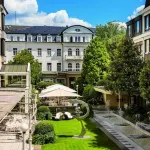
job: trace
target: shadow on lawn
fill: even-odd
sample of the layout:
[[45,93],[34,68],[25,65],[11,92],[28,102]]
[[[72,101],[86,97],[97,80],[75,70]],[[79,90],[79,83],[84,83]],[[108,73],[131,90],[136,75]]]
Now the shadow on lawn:
[[94,139],[90,140],[89,145],[89,147],[98,148],[107,148],[111,150],[119,150],[119,149],[106,135],[99,129],[97,125],[93,123],[90,119],[86,119],[84,120],[85,122],[85,127],[91,132],[95,134]]
[[72,135],[58,135],[58,137],[65,138],[69,138],[74,136]]

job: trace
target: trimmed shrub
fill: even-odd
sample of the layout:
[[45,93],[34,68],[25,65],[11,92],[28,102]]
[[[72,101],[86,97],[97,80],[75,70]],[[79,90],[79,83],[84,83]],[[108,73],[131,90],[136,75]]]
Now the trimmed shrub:
[[44,121],[40,122],[40,123],[36,125],[35,130],[33,136],[33,144],[39,144],[41,145],[50,143],[54,143],[55,141],[55,134],[53,125],[48,121]]
[[37,120],[48,120],[52,119],[52,113],[51,113],[49,108],[46,106],[40,106],[37,111]]

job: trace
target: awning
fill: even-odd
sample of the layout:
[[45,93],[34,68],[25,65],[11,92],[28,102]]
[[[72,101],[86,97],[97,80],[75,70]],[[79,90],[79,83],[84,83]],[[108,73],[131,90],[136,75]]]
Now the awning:
[[2,122],[6,115],[7,116],[17,104],[22,98],[24,96],[24,92],[12,92],[0,91],[0,123]]

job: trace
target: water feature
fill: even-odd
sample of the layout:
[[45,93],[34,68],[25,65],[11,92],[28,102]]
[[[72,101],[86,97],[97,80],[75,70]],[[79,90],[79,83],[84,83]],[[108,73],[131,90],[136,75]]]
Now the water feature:
[[[108,112],[104,113],[105,112],[98,112],[98,117],[100,117],[102,121],[107,122],[111,127],[115,129],[115,131],[118,131],[123,134],[138,145],[145,150],[149,150],[150,148],[150,136],[149,136],[150,134],[147,134],[140,129],[138,125],[140,123],[138,122],[137,121],[136,126],[134,126],[130,124],[127,122],[122,118],[120,117],[123,117],[123,111],[122,113],[120,109],[118,113],[119,114],[118,118],[117,116],[109,118],[103,116],[107,116],[104,114],[108,114]],[[112,112],[111,115],[112,116],[113,116]]]

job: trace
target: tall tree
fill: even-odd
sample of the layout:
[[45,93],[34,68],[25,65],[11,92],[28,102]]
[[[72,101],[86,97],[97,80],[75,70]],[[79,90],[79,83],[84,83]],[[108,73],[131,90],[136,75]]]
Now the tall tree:
[[30,63],[31,65],[31,83],[34,85],[36,85],[38,81],[39,83],[41,76],[41,69],[40,65],[38,61],[34,59],[34,57],[31,53],[26,50],[23,50],[15,56],[12,61],[9,62],[9,64],[26,64]]
[[105,44],[102,43],[98,37],[96,37],[91,41],[89,46],[87,47],[85,56],[84,57],[83,63],[83,67],[81,75],[81,77],[84,82],[84,83],[92,85],[96,85],[102,80],[105,73],[107,69],[109,62],[109,54],[108,54],[106,49]]
[[140,83],[140,87],[141,95],[143,98],[144,99],[148,101],[150,101],[150,60],[147,60],[144,65],[143,69],[141,71],[139,78]]
[[107,78],[105,87],[108,89],[118,93],[123,91],[127,92],[129,96],[134,94],[139,91],[139,82],[138,80],[141,68],[142,68],[143,63],[140,52],[139,51],[136,45],[135,46],[132,40],[127,38],[128,37],[125,37],[120,40],[120,42],[116,45],[116,49],[114,51],[113,55],[113,60],[111,60],[107,76]]

